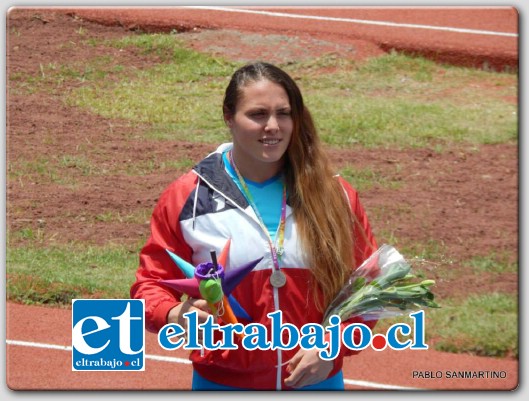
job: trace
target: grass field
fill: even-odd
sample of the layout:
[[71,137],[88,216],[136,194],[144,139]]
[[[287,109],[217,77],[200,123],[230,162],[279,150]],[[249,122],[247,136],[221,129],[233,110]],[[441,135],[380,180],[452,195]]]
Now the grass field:
[[[448,66],[391,52],[382,57],[360,62],[327,55],[282,66],[297,78],[326,145],[332,151],[368,149],[372,151],[430,149],[441,155],[458,147],[479,152],[481,146],[492,144],[518,144],[518,113],[516,101],[518,85],[517,75]],[[66,109],[79,110],[108,122],[107,137],[115,139],[117,147],[142,145],[168,148],[178,141],[208,147],[230,139],[220,113],[223,91],[231,74],[240,63],[189,49],[184,40],[173,34],[128,34],[122,38],[104,40],[91,38],[89,32],[80,30],[75,33],[78,40],[62,44],[90,57],[79,60],[38,63],[38,69],[8,72],[9,99],[39,96],[60,102]],[[19,216],[39,207],[39,201],[19,202],[10,197],[12,190],[8,194],[7,297],[18,302],[70,306],[71,299],[84,297],[127,298],[137,264],[139,250],[148,234],[145,223],[149,219],[152,203],[124,211],[119,204],[91,212],[70,211],[68,203],[58,212],[63,220],[100,228],[103,243],[55,235],[48,222],[31,215],[26,223]],[[84,187],[120,177],[138,181],[162,174],[175,176],[188,169],[197,161],[188,154],[168,152],[155,155],[145,155],[132,162],[115,162],[116,154],[105,149],[104,143],[93,144],[86,138],[60,153],[13,154],[8,146],[7,181],[23,191],[32,183],[61,192],[81,193]],[[480,293],[478,289],[469,288],[465,296],[453,295],[439,300],[443,308],[427,312],[429,336],[438,350],[500,356],[518,356],[518,294],[505,292]],[[432,265],[436,267],[435,275],[458,280],[458,272],[450,268],[451,251],[436,238],[426,237],[413,243],[380,222],[377,236],[398,246],[402,253],[421,260],[416,266],[417,276],[430,277]],[[487,255],[471,255],[457,262],[467,271],[477,275],[487,274],[493,280],[505,274],[517,275],[516,255],[506,255],[502,249],[491,249]],[[397,191],[407,183],[369,167],[342,163],[340,173],[362,192],[378,188]],[[142,225],[144,231],[133,240],[105,234],[105,227]],[[43,132],[34,145],[59,145],[53,132]],[[111,54],[130,50],[141,62],[141,68]],[[20,133],[8,130],[8,141]],[[25,33],[9,32],[11,36]],[[377,209],[371,214],[377,219]],[[390,321],[380,324],[383,329]]]

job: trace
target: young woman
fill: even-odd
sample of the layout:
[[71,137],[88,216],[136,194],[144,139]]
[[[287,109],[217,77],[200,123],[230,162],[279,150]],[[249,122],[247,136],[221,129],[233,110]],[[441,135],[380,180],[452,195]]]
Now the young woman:
[[[227,241],[231,240],[225,270],[239,266],[256,259],[264,257],[231,293],[252,320],[270,328],[268,313],[281,310],[284,323],[290,323],[299,328],[307,323],[321,323],[326,307],[344,284],[351,272],[376,250],[376,243],[356,191],[346,182],[334,174],[320,142],[310,113],[305,106],[298,86],[286,72],[271,64],[258,62],[244,66],[235,72],[226,90],[223,107],[224,120],[231,132],[233,143],[224,144],[168,187],[161,196],[152,216],[150,238],[140,253],[140,263],[131,292],[132,298],[145,298],[147,328],[155,332],[168,323],[177,323],[185,327],[184,313],[197,310],[199,323],[205,322],[210,313],[205,300],[189,298],[181,302],[181,295],[161,284],[160,280],[184,278],[165,250],[171,251],[194,265],[211,261],[210,250],[220,253]],[[247,350],[240,346],[238,350],[192,351],[190,358],[193,364],[193,389],[242,389],[265,390],[300,389],[339,390],[344,388],[341,369],[344,357],[355,353],[342,346],[339,356],[330,362],[319,359],[318,350]],[[341,326],[361,320],[352,318]]]

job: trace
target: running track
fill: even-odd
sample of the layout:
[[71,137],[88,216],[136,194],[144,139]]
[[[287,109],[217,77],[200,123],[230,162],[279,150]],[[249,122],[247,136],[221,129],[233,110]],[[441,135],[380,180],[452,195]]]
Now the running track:
[[[7,385],[14,389],[68,389],[85,390],[89,389],[108,390],[142,389],[161,390],[185,390],[190,388],[191,366],[187,360],[187,352],[182,350],[165,351],[158,345],[156,335],[148,333],[146,337],[146,359],[144,372],[72,372],[71,345],[71,310],[7,303]],[[505,390],[515,388],[518,381],[518,361],[443,353],[431,350],[425,351],[379,351],[365,350],[356,356],[347,358],[344,368],[347,389],[379,390],[432,389],[488,389]],[[431,372],[444,371],[486,371],[505,372],[505,379],[472,380],[466,379],[413,379],[413,371]]]
[[[518,17],[515,9],[503,7],[494,9],[400,8],[326,8],[238,10],[228,9],[92,9],[74,10],[79,16],[103,23],[154,31],[186,30],[195,27],[225,28],[256,32],[268,32],[297,35],[309,35],[339,43],[364,41],[384,50],[392,48],[419,53],[438,60],[469,66],[518,67]],[[133,373],[71,372],[71,310],[19,305],[7,303],[6,357],[7,385],[13,389],[149,389],[172,390],[189,389],[191,370],[185,351],[166,352],[158,345],[156,336],[148,332],[146,340],[146,371]],[[344,368],[347,389],[446,389],[483,390],[488,389],[507,390],[516,388],[518,381],[518,361],[494,359],[427,351],[366,351],[347,359]],[[413,378],[413,371],[484,371],[505,372],[505,379],[425,379]]]
[[173,30],[183,31],[195,28],[232,29],[244,31],[315,37],[337,43],[352,44],[356,47],[359,57],[371,55],[392,49],[425,56],[437,61],[472,67],[487,67],[501,70],[505,68],[518,69],[518,12],[512,7],[473,7],[468,8],[462,7],[338,7],[318,8],[314,7],[292,8],[277,7],[269,9],[249,7],[196,7],[174,8],[159,7],[155,8],[118,8],[67,10],[87,19],[106,24],[119,25],[132,29],[141,29],[148,32],[161,31],[169,32]]

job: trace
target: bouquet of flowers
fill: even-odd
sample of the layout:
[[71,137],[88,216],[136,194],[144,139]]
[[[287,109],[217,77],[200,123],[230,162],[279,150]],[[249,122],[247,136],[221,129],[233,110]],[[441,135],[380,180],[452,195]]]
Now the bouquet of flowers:
[[429,288],[436,283],[432,280],[424,280],[420,282],[411,282],[415,275],[411,274],[411,267],[397,250],[389,245],[382,245],[376,252],[363,262],[361,266],[353,272],[348,281],[328,307],[324,315],[323,322],[324,327],[329,326],[329,318],[333,315],[338,315],[343,321],[355,316],[361,317],[366,321],[401,315],[407,312],[418,310],[424,307],[436,308],[440,307],[434,300],[434,295]]

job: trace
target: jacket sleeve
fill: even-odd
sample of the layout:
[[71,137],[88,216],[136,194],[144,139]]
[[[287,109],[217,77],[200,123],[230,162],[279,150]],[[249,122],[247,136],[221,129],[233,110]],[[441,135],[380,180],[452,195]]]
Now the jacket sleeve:
[[360,201],[358,193],[351,186],[348,182],[341,178],[339,179],[349,201],[354,221],[353,233],[354,249],[355,268],[357,268],[376,251],[378,247],[370,226],[366,213]]
[[191,260],[192,250],[185,241],[180,226],[179,217],[187,199],[195,187],[198,177],[190,173],[183,176],[171,184],[162,194],[152,214],[150,226],[150,236],[140,253],[139,264],[136,274],[136,281],[131,285],[130,294],[131,298],[140,299],[145,299],[145,307],[146,329],[155,333],[167,323],[167,315],[169,311],[180,303],[181,294],[159,283],[160,280],[185,278],[183,274],[177,267],[165,250],[169,250],[187,261]]
[[[373,234],[366,214],[363,207],[360,202],[358,194],[348,182],[339,177],[339,179],[349,201],[353,217],[354,223],[353,232],[355,269],[357,268],[377,250],[377,244]],[[329,377],[337,373],[341,368],[343,364],[343,357],[350,356],[361,352],[351,350],[342,344],[340,348],[340,352],[335,361],[334,368]],[[376,320],[366,321],[359,317],[353,317],[345,321],[341,322],[341,333],[349,325],[357,323],[362,323],[366,325],[372,330],[377,322]],[[355,342],[359,342],[359,334],[357,330],[355,333]]]

